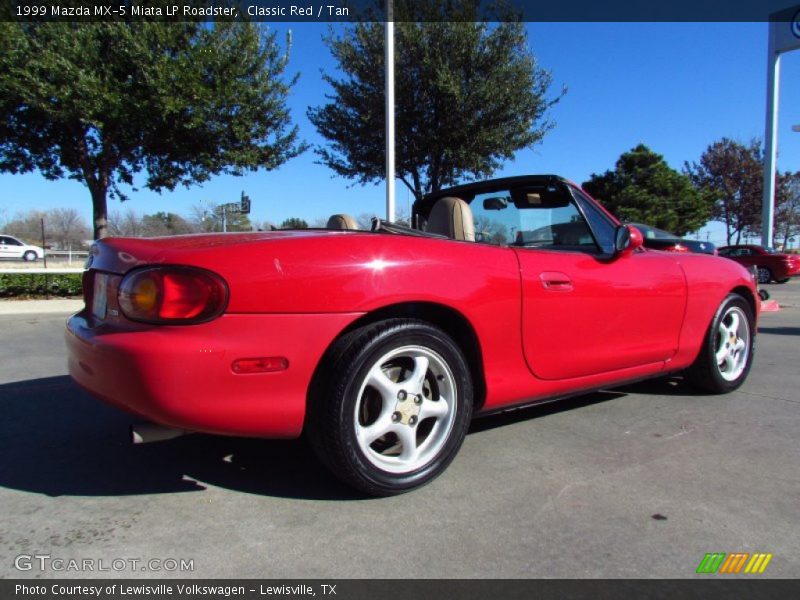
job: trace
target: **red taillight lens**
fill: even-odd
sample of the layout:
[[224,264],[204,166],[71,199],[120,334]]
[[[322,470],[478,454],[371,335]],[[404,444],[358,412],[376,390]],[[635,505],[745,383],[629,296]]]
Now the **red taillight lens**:
[[666,251],[673,252],[687,252],[689,251],[688,247],[685,246],[681,244],[675,244],[675,245],[665,248]]
[[191,324],[210,321],[224,312],[228,297],[228,290],[224,281],[215,274],[205,270],[192,267],[159,266],[137,269],[125,275],[119,289],[119,304],[122,311],[128,319],[151,323]]

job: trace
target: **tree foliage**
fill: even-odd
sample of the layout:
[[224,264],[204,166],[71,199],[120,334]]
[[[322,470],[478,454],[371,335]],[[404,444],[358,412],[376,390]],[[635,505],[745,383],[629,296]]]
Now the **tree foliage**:
[[44,221],[45,239],[47,246],[60,250],[64,250],[81,248],[91,236],[91,232],[86,222],[77,210],[70,208],[56,208],[45,211],[32,210],[23,214],[19,214],[5,224],[3,232],[35,245],[42,245],[42,221]]
[[[478,21],[476,0],[448,4],[434,0],[395,3],[395,80],[396,174],[417,198],[468,177],[488,177],[517,151],[538,144],[553,125],[545,119],[545,112],[561,97],[547,98],[552,76],[540,67],[529,48],[525,26],[515,20],[492,25]],[[343,76],[339,78],[325,73],[324,80],[333,88],[327,104],[310,108],[307,116],[330,145],[315,149],[322,162],[337,174],[363,184],[385,179],[385,146],[384,27],[382,23],[358,23],[337,37],[331,33],[325,40]],[[442,10],[458,11],[459,22],[442,22]]]
[[92,195],[95,237],[107,235],[107,197],[125,199],[123,187],[141,183],[153,191],[172,190],[179,184],[188,186],[222,173],[239,175],[259,168],[274,169],[304,149],[290,123],[286,99],[294,80],[283,79],[287,55],[280,50],[273,34],[268,34],[256,23],[169,23],[134,20],[127,22],[87,23],[0,22],[0,172],[23,173],[38,170],[47,179],[71,178],[85,182]]
[[144,237],[142,219],[130,206],[126,211],[122,212],[117,210],[110,211],[107,221],[109,235],[115,237]]
[[776,197],[775,228],[773,245],[777,247],[788,248],[790,240],[800,236],[800,172],[786,173],[779,176],[778,181]]
[[613,171],[609,170],[602,175],[592,174],[591,179],[583,184],[584,189],[600,201],[622,221],[643,223],[681,235],[702,228],[709,216],[708,202],[693,186],[689,177],[669,167],[662,156],[654,152],[641,143],[634,148],[620,156]]
[[193,233],[195,230],[193,226],[181,216],[174,213],[160,211],[156,213],[142,216],[142,235],[146,237],[158,237]]
[[711,219],[725,224],[727,244],[740,243],[742,236],[748,233],[755,233],[760,228],[763,190],[763,152],[759,140],[753,140],[747,145],[725,138],[711,144],[701,156],[699,163],[687,163],[685,167],[694,184],[711,202]]
[[280,225],[280,229],[308,229],[309,225],[305,220],[300,218],[292,217],[293,218],[288,218]]
[[238,232],[251,231],[254,229],[248,215],[235,211],[226,210],[223,218],[222,204],[217,204],[206,201],[191,208],[192,215],[190,221],[196,232]]

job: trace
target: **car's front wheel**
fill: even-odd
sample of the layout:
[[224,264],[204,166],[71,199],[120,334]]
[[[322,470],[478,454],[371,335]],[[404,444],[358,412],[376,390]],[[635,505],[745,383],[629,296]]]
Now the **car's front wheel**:
[[698,387],[712,393],[726,393],[737,389],[746,379],[752,364],[754,351],[754,318],[752,308],[745,298],[738,294],[732,293],[727,296],[718,309],[704,339],[700,352],[694,363],[687,371],[687,379]]
[[758,283],[763,284],[769,283],[772,279],[773,276],[771,271],[768,267],[758,266],[757,269],[757,273]]
[[36,261],[38,257],[36,253],[36,252],[29,250],[24,253],[22,257],[24,261],[29,262]]
[[318,456],[337,477],[361,491],[371,495],[382,496],[398,494],[424,485],[443,472],[454,458],[464,439],[471,417],[473,388],[468,366],[461,350],[445,332],[425,322],[402,319],[391,319],[357,329],[339,340],[328,354],[326,363],[312,385],[307,432]]

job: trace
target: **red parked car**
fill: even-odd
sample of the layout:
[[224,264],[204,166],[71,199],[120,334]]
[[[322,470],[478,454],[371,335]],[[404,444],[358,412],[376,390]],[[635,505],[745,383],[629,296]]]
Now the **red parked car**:
[[644,239],[644,246],[648,248],[672,252],[695,252],[716,255],[717,250],[714,244],[708,241],[694,240],[679,237],[674,234],[651,226],[638,223],[630,223],[635,227],[641,231]]
[[[306,433],[321,460],[342,480],[370,495],[397,494],[427,483],[443,471],[458,452],[472,417],[681,371],[702,389],[720,394],[740,387],[751,368],[759,304],[752,275],[740,265],[702,254],[675,254],[646,250],[639,230],[621,224],[574,184],[553,176],[526,176],[460,186],[433,194],[414,204],[411,228],[377,221],[372,230],[308,230],[183,236],[157,239],[105,239],[95,243],[84,279],[86,308],[68,320],[66,336],[71,377],[95,396],[162,426],[229,435],[290,438]],[[344,229],[353,220],[338,218]]]
[[719,248],[718,253],[723,256],[747,267],[756,267],[758,272],[758,282],[764,284],[774,280],[778,283],[787,283],[791,277],[800,274],[800,256],[780,253],[773,249],[755,245],[733,245]]

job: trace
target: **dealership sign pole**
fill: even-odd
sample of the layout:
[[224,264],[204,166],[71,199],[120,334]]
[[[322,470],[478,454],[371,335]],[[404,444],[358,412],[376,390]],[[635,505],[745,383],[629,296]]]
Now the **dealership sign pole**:
[[790,51],[800,49],[800,6],[796,7],[775,13],[770,16],[767,73],[768,78],[765,144],[764,184],[762,210],[762,246],[767,247],[772,246],[776,185],[777,131],[778,119],[780,54]]
[[387,0],[386,7],[385,38],[385,118],[386,156],[386,220],[392,223],[395,219],[395,126],[394,103],[394,34],[393,11],[393,0]]

